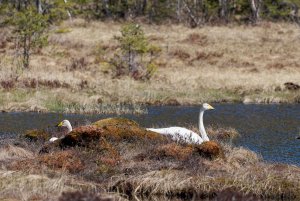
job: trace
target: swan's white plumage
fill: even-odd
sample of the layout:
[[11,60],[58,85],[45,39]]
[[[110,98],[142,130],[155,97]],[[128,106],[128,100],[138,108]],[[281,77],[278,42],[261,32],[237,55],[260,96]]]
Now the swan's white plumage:
[[55,137],[53,137],[48,140],[51,142],[53,142],[59,139],[60,138]]
[[192,144],[201,144],[203,141],[203,139],[196,133],[188,129],[181,127],[169,127],[167,128],[149,128],[145,129],[147,130],[159,133],[163,135],[170,136],[172,140],[177,141],[181,141]]
[[203,117],[204,111],[214,109],[212,106],[207,103],[204,103],[200,109],[199,116],[199,129],[201,136],[201,137],[196,133],[190,130],[183,127],[177,127],[157,128],[148,128],[146,129],[155,132],[171,137],[172,140],[177,141],[182,141],[191,144],[200,144],[204,142],[205,141],[209,141],[209,139],[205,130],[203,122]]

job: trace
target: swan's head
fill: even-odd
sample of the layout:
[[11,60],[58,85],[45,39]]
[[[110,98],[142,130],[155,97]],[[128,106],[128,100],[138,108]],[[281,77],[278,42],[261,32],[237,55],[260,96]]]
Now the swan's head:
[[203,109],[206,110],[211,110],[215,108],[213,107],[209,104],[208,103],[204,103],[202,106]]
[[64,120],[57,125],[59,127],[71,127],[71,125],[69,121],[68,120]]

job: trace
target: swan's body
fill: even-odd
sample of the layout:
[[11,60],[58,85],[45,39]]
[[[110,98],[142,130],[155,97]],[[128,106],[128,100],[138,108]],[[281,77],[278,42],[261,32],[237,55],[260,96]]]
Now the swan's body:
[[[64,120],[57,125],[59,127],[66,127],[68,129],[67,133],[70,133],[72,131],[72,127],[70,122],[68,120]],[[59,139],[60,138],[54,137],[53,137],[48,141],[53,142]]]
[[190,130],[183,127],[178,127],[158,128],[147,128],[147,130],[159,133],[163,135],[165,135],[169,136],[175,141],[183,141],[190,144],[200,144],[204,142],[205,141],[209,141],[209,139],[205,130],[203,122],[203,117],[204,111],[214,109],[210,104],[204,103],[200,109],[199,118],[199,128],[201,136],[201,137],[196,133]]
[[172,140],[177,141],[182,141],[195,144],[201,144],[203,141],[203,139],[196,133],[188,129],[181,127],[170,127],[166,128],[147,128],[147,130],[162,134],[163,135],[170,136]]

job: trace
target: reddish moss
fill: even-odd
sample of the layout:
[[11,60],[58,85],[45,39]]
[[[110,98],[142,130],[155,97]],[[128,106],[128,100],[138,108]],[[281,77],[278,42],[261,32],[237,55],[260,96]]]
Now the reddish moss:
[[62,169],[67,170],[72,173],[75,173],[80,171],[84,169],[84,165],[82,161],[75,155],[77,155],[74,151],[70,150],[65,150],[67,151],[61,151],[49,154],[46,154],[39,157],[38,159],[40,163],[44,164],[49,167],[55,169]]
[[37,168],[39,168],[39,166],[38,162],[34,159],[26,159],[22,160],[13,161],[9,164],[7,165],[8,169],[16,171],[29,170],[33,170]]
[[195,152],[200,154],[201,156],[212,159],[219,157],[223,157],[224,154],[223,153],[221,146],[217,143],[213,141],[206,141],[199,145],[195,145]]
[[62,147],[69,146],[88,146],[91,142],[98,141],[103,134],[103,130],[94,126],[82,126],[75,129],[70,133],[67,135],[62,139],[61,138],[60,144]]
[[121,160],[121,157],[119,153],[115,147],[104,139],[103,138],[100,142],[101,152],[101,156],[100,156],[98,161],[102,164],[106,165],[107,166],[113,167],[117,165]]
[[157,158],[169,157],[174,158],[180,160],[186,160],[192,155],[193,151],[193,147],[191,146],[185,146],[174,143],[169,143],[171,144],[160,145],[162,146],[157,147],[155,151],[153,153],[155,154],[153,156]]

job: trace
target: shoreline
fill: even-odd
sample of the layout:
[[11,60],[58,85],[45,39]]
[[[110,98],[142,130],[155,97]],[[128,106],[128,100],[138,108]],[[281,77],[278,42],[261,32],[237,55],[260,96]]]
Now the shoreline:
[[[146,114],[148,113],[146,109],[143,108],[152,107],[165,107],[163,106],[170,107],[196,107],[200,105],[201,104],[190,104],[188,105],[139,105],[139,107],[143,109],[138,111],[137,111],[129,109],[126,109],[126,111],[113,111],[115,110],[108,111],[98,110],[90,111],[74,110],[71,112],[67,112],[62,110],[57,111],[45,110],[40,110],[39,108],[31,109],[32,108],[16,110],[15,109],[11,110],[4,109],[0,109],[0,113],[27,113],[25,112],[34,113],[39,113],[44,114],[48,113],[67,114],[80,114],[84,115],[103,114],[114,114],[119,115],[124,114],[141,115]],[[222,102],[220,103],[216,102],[212,102],[212,104],[224,104],[224,105],[228,104],[232,104],[253,105],[296,105],[300,103],[253,103],[233,102]]]
[[[149,95],[147,90],[140,86],[146,83],[132,81],[132,86],[138,89],[134,91],[132,96],[124,90],[120,92],[118,88],[108,91],[104,93],[90,92],[90,89],[82,90],[58,88],[52,89],[41,88],[35,89],[18,88],[8,91],[0,91],[0,111],[5,112],[46,112],[93,114],[124,114],[128,113],[135,114],[146,114],[146,106],[196,106],[204,102],[222,104],[280,104],[300,104],[300,90],[296,91],[291,91],[287,90],[283,91],[264,94],[257,94],[249,92],[242,96],[237,93],[230,92],[222,90],[215,90],[207,89],[198,94],[192,91],[186,92],[183,96],[181,91],[172,91],[168,90],[165,92],[151,90]],[[115,80],[118,82],[126,82],[129,80]],[[115,91],[119,92],[119,94],[115,94]]]

